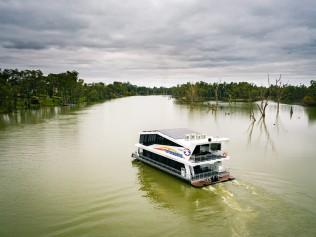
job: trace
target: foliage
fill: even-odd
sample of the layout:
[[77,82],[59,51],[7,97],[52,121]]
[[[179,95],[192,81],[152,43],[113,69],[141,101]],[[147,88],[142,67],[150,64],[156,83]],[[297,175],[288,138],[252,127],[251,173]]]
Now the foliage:
[[190,83],[179,85],[170,88],[158,87],[150,88],[142,86],[138,86],[128,83],[116,82],[107,85],[101,82],[88,84],[78,77],[78,72],[74,71],[69,71],[57,74],[49,74],[46,76],[39,70],[24,70],[20,71],[16,69],[0,69],[0,112],[9,112],[18,109],[25,109],[42,106],[55,106],[85,103],[92,103],[120,97],[138,95],[171,95],[179,101],[191,102],[195,102],[211,100],[232,101],[257,101],[264,97],[270,99],[287,103],[301,103],[310,106],[316,106],[316,81],[312,81],[309,87],[302,85],[298,86],[288,85],[271,85],[268,87],[257,86],[253,84],[245,82],[233,83],[208,83],[204,82]]
[[216,100],[216,94],[219,100],[232,102],[235,101],[258,101],[263,99],[261,98],[270,98],[268,99],[288,103],[296,103],[308,105],[315,105],[316,97],[316,82],[311,80],[311,84],[308,88],[304,85],[297,86],[289,85],[271,85],[268,87],[257,86],[257,85],[245,82],[232,83],[212,83],[198,82],[194,84],[189,83],[170,88],[171,94],[177,99],[181,101],[191,102],[195,102],[212,100]]
[[116,82],[106,85],[103,82],[87,84],[83,80],[78,78],[78,72],[74,71],[69,71],[57,74],[49,74],[45,77],[40,70],[26,70],[20,71],[16,69],[6,69],[4,70],[0,70],[0,112],[9,112],[18,109],[25,109],[42,106],[58,106],[85,103],[92,103],[125,96],[139,95],[168,94],[168,89],[160,87],[161,88],[156,88],[138,87],[129,83]]

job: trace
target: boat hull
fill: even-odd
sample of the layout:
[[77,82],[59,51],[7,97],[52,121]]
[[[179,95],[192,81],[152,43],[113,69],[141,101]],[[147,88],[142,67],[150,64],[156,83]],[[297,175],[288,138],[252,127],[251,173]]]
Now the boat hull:
[[195,180],[188,179],[180,174],[177,173],[165,167],[163,167],[159,164],[157,164],[147,158],[143,156],[138,155],[137,153],[133,153],[132,156],[133,158],[151,166],[161,170],[165,172],[183,180],[189,183],[194,187],[200,188],[205,186],[217,184],[218,183],[230,181],[235,179],[234,177],[229,174],[229,172],[226,172],[226,174],[222,176],[218,177],[218,179],[212,181],[210,178],[206,178]]

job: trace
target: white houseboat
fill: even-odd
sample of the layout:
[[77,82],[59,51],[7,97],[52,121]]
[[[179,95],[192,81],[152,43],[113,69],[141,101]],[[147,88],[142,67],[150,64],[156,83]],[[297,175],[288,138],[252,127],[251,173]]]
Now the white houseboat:
[[209,136],[184,128],[178,128],[176,129],[165,129],[148,131],[144,131],[140,133],[139,143],[136,143],[137,151],[132,154],[132,157],[143,162],[160,169],[168,173],[190,182],[194,187],[200,187],[220,182],[230,181],[234,179],[230,174],[222,165],[222,161],[230,159],[226,152],[222,151],[222,143],[229,140],[226,138],[221,138]]

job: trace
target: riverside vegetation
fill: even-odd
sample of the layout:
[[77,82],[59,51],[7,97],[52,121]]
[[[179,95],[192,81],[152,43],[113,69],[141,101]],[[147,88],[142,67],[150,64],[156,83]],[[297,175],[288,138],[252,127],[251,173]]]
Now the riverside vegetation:
[[101,102],[109,99],[137,95],[169,95],[181,102],[186,102],[195,103],[212,100],[232,102],[237,101],[262,101],[273,100],[277,102],[302,104],[308,106],[316,106],[316,81],[311,81],[309,86],[302,85],[296,86],[292,85],[282,84],[281,76],[275,80],[275,84],[271,84],[267,87],[259,86],[246,82],[232,83],[205,83],[207,82],[188,83],[168,88],[162,87],[155,87],[151,88],[142,86],[133,85],[129,83],[115,82],[111,84],[105,84],[101,82],[95,83],[85,83],[83,79],[80,79],[77,71],[69,71],[62,73],[45,75],[39,70],[34,70],[0,69],[0,112],[10,112],[19,109],[25,109],[34,108],[42,106],[57,106]]
[[110,99],[127,96],[137,95],[160,94],[164,94],[164,88],[148,88],[140,86],[131,85],[130,83],[115,82],[107,85],[101,82],[88,84],[78,77],[79,75],[77,71],[68,71],[63,73],[43,75],[42,71],[38,70],[26,70],[20,71],[16,69],[7,69],[3,70],[0,70],[0,112],[10,112],[19,109],[25,109],[34,108],[42,106],[58,106],[100,102]]

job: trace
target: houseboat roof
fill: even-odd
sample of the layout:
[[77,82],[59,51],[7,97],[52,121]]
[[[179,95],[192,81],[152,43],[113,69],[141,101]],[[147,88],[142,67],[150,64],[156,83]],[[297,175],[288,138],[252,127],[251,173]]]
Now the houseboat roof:
[[208,143],[211,141],[216,142],[221,142],[230,140],[227,138],[222,138],[218,137],[208,136],[197,131],[192,130],[187,128],[173,128],[171,129],[156,129],[152,130],[142,131],[142,133],[160,133],[165,136],[178,141],[176,142],[180,142],[181,145],[186,146],[194,146],[199,144]]
[[174,139],[185,139],[186,134],[199,133],[196,131],[185,128],[174,128],[172,129],[162,129],[156,130],[159,132]]

